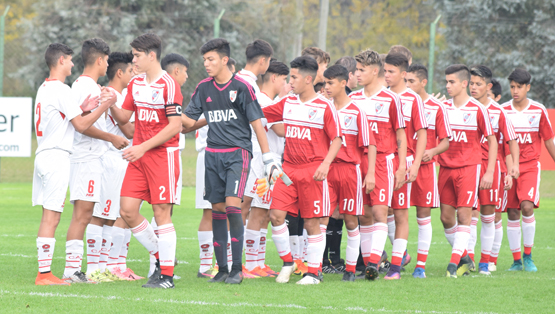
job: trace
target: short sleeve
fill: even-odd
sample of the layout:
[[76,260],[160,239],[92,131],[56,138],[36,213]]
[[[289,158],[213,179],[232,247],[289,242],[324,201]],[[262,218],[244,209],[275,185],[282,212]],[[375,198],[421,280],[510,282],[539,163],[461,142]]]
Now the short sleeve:
[[255,91],[249,83],[242,82],[244,87],[240,89],[238,97],[241,101],[241,109],[245,113],[247,118],[249,122],[264,118],[264,114],[263,113],[260,105],[258,102]]
[[188,117],[196,121],[198,120],[203,113],[203,112],[199,89],[201,85],[199,84],[196,88],[187,107],[184,111],[183,113]]
[[428,125],[426,120],[424,116],[424,109],[421,97],[417,95],[416,96],[413,101],[412,106],[411,118],[411,122],[413,125],[415,131],[417,131],[421,129],[427,129]]
[[370,145],[376,146],[376,142],[372,133],[369,129],[369,125],[367,117],[363,110],[357,106],[359,113],[357,116],[358,138],[358,143],[359,147],[367,147]]
[[134,80],[133,80],[128,84],[127,91],[124,101],[122,105],[122,109],[123,109],[135,112],[135,105],[134,100],[132,95],[133,95],[132,89]]
[[273,104],[265,107],[262,110],[264,115],[268,122],[269,123],[283,122],[283,109],[285,104],[286,98],[287,97],[284,97]]
[[[68,86],[64,84],[63,88],[60,92],[59,98],[60,112],[62,113],[70,120],[83,113],[80,107],[81,103],[76,105],[77,101],[76,97],[73,90]],[[65,96],[69,95],[69,97]]]
[[502,108],[499,120],[499,128],[503,136],[504,142],[507,142],[512,140],[516,140],[517,137],[513,126],[511,122],[506,115],[506,113]]
[[445,138],[451,138],[452,134],[452,132],[449,121],[448,120],[448,116],[444,106],[442,104],[438,104],[438,109],[436,115],[435,127],[436,129],[436,135],[439,140],[441,140]]
[[494,134],[493,133],[493,132],[490,120],[489,115],[485,109],[486,108],[480,107],[479,106],[479,110],[477,112],[477,124],[478,128],[482,134],[486,137]]
[[541,118],[539,128],[539,133],[542,140],[546,141],[554,137],[554,135],[547,111],[545,108],[541,108],[542,110]]
[[342,135],[341,126],[340,126],[338,114],[336,110],[332,105],[328,103],[325,110],[324,115],[324,130],[325,132],[331,140],[335,139],[337,137],[341,137]]
[[389,108],[390,123],[391,123],[393,130],[401,129],[406,127],[405,125],[402,107],[402,105],[399,97],[395,95],[395,96],[392,97],[392,103]]
[[166,89],[165,87],[166,99],[165,97],[166,102],[165,105],[171,105],[175,104],[182,105],[183,101],[183,95],[182,95],[180,86],[177,83],[172,77],[168,75],[170,79],[166,80]]

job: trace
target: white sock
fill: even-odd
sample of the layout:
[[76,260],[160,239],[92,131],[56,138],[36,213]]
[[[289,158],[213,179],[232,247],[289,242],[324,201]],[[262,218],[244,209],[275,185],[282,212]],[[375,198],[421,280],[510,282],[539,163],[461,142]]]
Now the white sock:
[[129,228],[125,228],[124,231],[124,240],[122,244],[122,246],[120,250],[120,254],[118,262],[119,269],[123,272],[125,272],[127,268],[126,263],[126,261],[128,253],[130,241],[132,232]]
[[457,222],[453,227],[446,229],[444,229],[445,236],[451,246],[455,245],[454,244],[455,236],[458,226]]
[[245,244],[246,242],[245,251],[245,266],[247,270],[251,271],[258,266],[258,252],[260,241],[260,231],[250,229],[246,229],[245,234]]
[[100,255],[99,265],[99,269],[103,272],[104,272],[106,268],[112,241],[112,226],[105,225],[101,228],[103,228],[102,233],[102,243]]
[[86,229],[87,256],[87,273],[91,273],[99,269],[99,265],[100,253],[102,245],[102,234],[103,228],[100,226],[89,224]]
[[520,220],[508,220],[507,227],[507,235],[510,249],[513,254],[520,254],[521,250],[521,233]]
[[[173,223],[161,225],[158,228],[159,238],[158,242],[160,266],[162,270],[163,275],[165,271],[165,267],[169,267],[173,268],[175,264],[176,246],[176,232]],[[173,270],[171,274],[167,273],[164,275],[173,276]]]
[[207,271],[212,267],[213,259],[213,250],[214,252],[213,243],[213,235],[212,231],[198,231],[198,236],[200,256],[200,265],[199,272],[203,273]]
[[118,263],[121,247],[125,237],[124,228],[114,227],[112,229],[112,233],[111,248],[109,252],[108,260],[107,264],[107,268],[112,272],[119,268]]
[[145,218],[142,223],[135,227],[131,228],[131,230],[136,239],[146,248],[149,254],[153,255],[158,252],[158,238],[154,232],[152,227]]
[[293,260],[296,260],[301,259],[301,251],[300,253],[301,244],[299,238],[299,236],[295,235],[290,235],[289,238],[290,247],[292,255]]
[[405,251],[406,251],[408,240],[399,238],[394,240],[392,251],[392,265],[394,265],[394,260],[399,263],[398,264],[397,266],[401,266],[402,260]]
[[392,245],[394,244],[396,227],[394,215],[389,215],[391,216],[387,216],[388,235],[388,237]]
[[66,264],[64,272],[64,277],[68,277],[72,275],[77,271],[81,271],[81,264],[83,253],[83,240],[70,240],[66,242]]
[[502,220],[498,221],[500,222],[495,223],[495,233],[494,240],[492,248],[492,251],[490,256],[494,258],[497,258],[499,253],[503,238],[503,231]]
[[[320,231],[323,236],[324,245],[324,249],[326,245],[327,235],[327,225],[320,224]],[[327,256],[324,258],[329,259],[329,257]],[[325,251],[325,248],[324,250],[322,253],[322,255]]]
[[232,267],[233,263],[232,259],[231,242],[231,238],[230,231],[228,231],[227,244],[227,257],[228,267],[228,271],[231,272]]
[[486,255],[487,256],[491,256],[492,246],[493,248],[493,243],[495,235],[495,226],[494,222],[495,218],[495,214],[487,215],[481,215],[481,223],[482,221],[481,228],[480,238],[481,244],[481,250],[482,256]]
[[307,262],[307,257],[308,251],[307,253],[308,239],[308,234],[306,229],[303,229],[303,236],[304,244],[302,253],[303,259],[303,261]]
[[458,225],[457,231],[455,234],[453,247],[452,252],[452,254],[456,254],[462,257],[463,254],[465,250],[468,246],[468,242],[470,237],[470,226],[462,225]]
[[325,234],[310,235],[308,236],[307,259],[307,264],[309,271],[316,269],[316,274],[319,268],[325,248],[325,241],[324,243]]
[[289,241],[289,232],[287,224],[283,223],[282,225],[276,226],[272,226],[272,238],[277,250],[279,257],[283,257],[291,253]]
[[473,256],[475,252],[475,248],[477,240],[477,225],[478,219],[477,217],[473,217],[471,218],[470,231],[470,238],[468,242],[468,245],[467,250],[469,255]]
[[371,262],[378,263],[381,258],[388,236],[388,228],[387,224],[381,223],[375,223],[372,235],[372,239],[371,258],[370,256]]
[[348,232],[347,242],[346,257],[345,261],[348,268],[356,268],[357,261],[358,259],[361,242],[361,235],[358,227],[352,230],[347,230]]
[[536,226],[536,221],[533,213],[531,216],[525,217],[527,216],[522,216],[522,224],[523,246],[525,247],[532,248],[534,243],[535,234]]
[[417,218],[418,228],[419,228],[418,233],[417,266],[420,266],[421,268],[425,268],[425,265],[429,251],[431,243],[432,237],[432,231],[431,216],[423,218]]
[[258,252],[258,261],[257,259],[258,264],[261,268],[265,268],[266,243],[267,229],[260,229],[260,238]]
[[372,237],[373,225],[369,226],[362,226],[361,224],[359,232],[360,244],[360,250],[363,258],[365,262],[365,264],[369,261],[371,253],[372,243]]
[[52,258],[54,254],[55,242],[56,242],[55,238],[37,237],[36,242],[38,253],[38,269],[40,273],[50,272],[51,268]]
[[[156,257],[152,254],[150,254],[149,259],[149,270],[148,277],[150,277],[154,272],[156,268]],[[154,217],[152,217],[151,222],[151,226],[153,229],[154,233],[158,239],[158,227]]]

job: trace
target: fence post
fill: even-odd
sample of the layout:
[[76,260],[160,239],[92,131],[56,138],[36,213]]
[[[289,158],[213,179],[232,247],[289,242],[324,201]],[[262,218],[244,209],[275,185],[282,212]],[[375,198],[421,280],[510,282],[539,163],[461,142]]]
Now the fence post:
[[214,21],[214,38],[219,38],[220,28],[220,21],[222,17],[225,12],[225,8],[224,10],[223,8],[219,15]]
[[4,64],[4,42],[5,32],[4,28],[5,24],[5,18],[10,8],[9,4],[5,10],[2,16],[0,16],[0,97],[4,96],[3,95],[3,84]]
[[435,47],[436,27],[438,22],[441,17],[439,14],[435,21],[430,24],[430,36],[429,53],[428,76],[427,92],[430,94],[433,92],[433,85],[434,69]]

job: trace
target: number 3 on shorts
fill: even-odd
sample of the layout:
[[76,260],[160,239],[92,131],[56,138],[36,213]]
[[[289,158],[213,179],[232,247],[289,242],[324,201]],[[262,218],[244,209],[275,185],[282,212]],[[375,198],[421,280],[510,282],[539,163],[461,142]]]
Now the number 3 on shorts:
[[314,206],[316,209],[314,210],[314,214],[317,215],[321,214],[320,213],[320,201],[314,201]]

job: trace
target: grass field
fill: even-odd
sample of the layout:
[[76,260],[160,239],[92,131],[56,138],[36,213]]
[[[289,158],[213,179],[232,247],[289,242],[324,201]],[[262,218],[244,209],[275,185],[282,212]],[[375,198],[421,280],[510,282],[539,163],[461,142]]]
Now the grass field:
[[[197,228],[201,212],[194,209],[194,188],[183,188],[183,205],[176,208],[174,218],[178,239],[177,257],[179,262],[175,272],[183,278],[175,281],[176,290],[146,290],[140,287],[146,281],[105,283],[98,285],[73,285],[69,287],[34,286],[37,267],[35,239],[41,215],[40,208],[30,207],[31,183],[0,183],[0,219],[2,226],[0,233],[0,274],[0,312],[97,312],[101,310],[126,313],[161,312],[243,313],[247,312],[306,313],[337,312],[434,313],[548,313],[554,311],[555,279],[555,233],[552,228],[555,223],[555,199],[542,198],[542,209],[537,211],[537,233],[533,256],[539,271],[535,273],[512,273],[505,271],[513,261],[505,237],[499,258],[498,271],[486,278],[473,273],[470,277],[451,279],[443,278],[451,249],[443,234],[438,211],[433,212],[434,235],[427,266],[427,279],[419,280],[410,277],[415,261],[410,264],[400,281],[359,281],[352,283],[341,283],[341,275],[326,275],[323,284],[316,286],[298,286],[293,283],[299,278],[294,276],[290,284],[276,284],[272,278],[247,279],[240,285],[210,284],[196,277],[198,262]],[[64,266],[65,236],[73,208],[68,202],[56,235],[57,242],[52,270],[54,274],[61,276]],[[148,271],[148,255],[145,249],[133,238],[127,264],[137,273],[144,276]],[[408,248],[415,256],[417,241],[417,225],[413,209],[411,215],[411,231]],[[267,257],[269,265],[278,270],[281,264],[273,244],[269,241]],[[148,219],[153,215],[148,205],[141,210]],[[392,247],[388,244],[385,248],[390,252]]]

